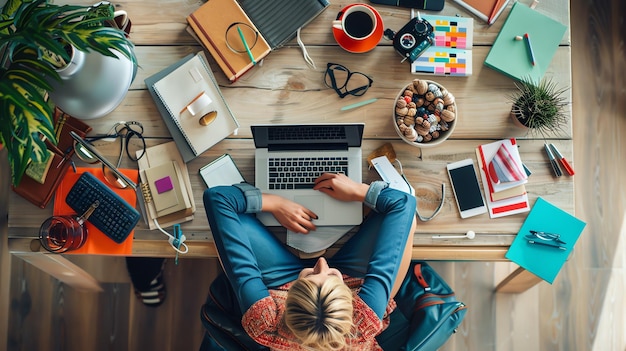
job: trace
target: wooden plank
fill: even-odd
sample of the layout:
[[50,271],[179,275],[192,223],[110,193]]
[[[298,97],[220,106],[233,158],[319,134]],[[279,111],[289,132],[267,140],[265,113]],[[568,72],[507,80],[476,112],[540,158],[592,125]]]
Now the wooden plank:
[[14,256],[18,257],[47,273],[62,282],[74,288],[78,289],[101,292],[102,288],[96,280],[84,270],[61,255],[40,253],[36,252],[14,252]]
[[527,290],[543,280],[532,273],[520,267],[519,267],[501,282],[497,285],[495,291],[501,293],[521,293]]

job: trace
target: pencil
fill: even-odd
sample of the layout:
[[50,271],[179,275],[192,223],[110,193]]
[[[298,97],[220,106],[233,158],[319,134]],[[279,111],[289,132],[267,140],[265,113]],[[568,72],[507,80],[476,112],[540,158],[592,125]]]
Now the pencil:
[[528,33],[525,33],[524,36],[524,40],[526,44],[527,47],[530,60],[533,66],[536,64],[535,56],[533,50],[530,39]]
[[240,27],[238,26],[237,25],[237,29],[240,37],[242,41],[246,51],[253,65],[256,65],[256,62],[252,53],[250,49],[242,31]]
[[490,15],[488,19],[488,25],[492,25],[495,20],[496,15],[498,12],[501,6],[502,0],[497,0],[495,3]]

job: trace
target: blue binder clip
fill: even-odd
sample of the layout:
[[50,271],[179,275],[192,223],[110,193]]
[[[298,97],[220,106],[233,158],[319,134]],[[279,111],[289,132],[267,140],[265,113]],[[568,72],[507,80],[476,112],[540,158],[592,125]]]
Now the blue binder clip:
[[173,225],[174,235],[174,239],[172,243],[173,246],[177,249],[175,259],[175,265],[177,265],[178,261],[180,246],[182,244],[182,240],[183,234],[179,224],[175,224]]

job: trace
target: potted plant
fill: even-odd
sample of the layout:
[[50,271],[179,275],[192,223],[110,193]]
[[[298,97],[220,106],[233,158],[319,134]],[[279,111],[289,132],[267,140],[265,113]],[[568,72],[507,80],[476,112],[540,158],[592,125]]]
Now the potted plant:
[[133,45],[121,30],[104,26],[105,21],[113,20],[113,6],[105,2],[94,7],[66,5],[60,6],[50,4],[45,0],[8,0],[0,14],[0,143],[7,149],[13,186],[19,184],[27,166],[31,160],[40,162],[46,153],[45,138],[56,144],[53,121],[54,106],[47,98],[48,92],[52,90],[51,82],[61,80],[58,71],[71,62],[73,51],[88,52],[92,50],[106,56],[118,58],[112,50],[118,52],[135,63]]
[[543,78],[539,82],[535,82],[529,79],[523,79],[515,84],[517,89],[510,97],[512,104],[511,115],[516,125],[527,128],[532,132],[538,133],[545,137],[546,134],[555,133],[560,130],[567,122],[567,115],[564,111],[564,108],[567,104],[566,97],[562,94],[568,89],[560,88],[549,78]]

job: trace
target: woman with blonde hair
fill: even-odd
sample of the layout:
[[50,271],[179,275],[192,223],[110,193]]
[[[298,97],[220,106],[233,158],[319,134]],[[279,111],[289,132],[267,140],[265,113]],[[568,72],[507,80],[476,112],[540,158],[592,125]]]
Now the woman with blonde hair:
[[301,259],[290,251],[253,215],[258,211],[271,212],[281,225],[292,231],[314,235],[316,214],[301,205],[273,194],[262,194],[257,188],[244,183],[207,189],[204,194],[204,204],[220,260],[243,313],[242,326],[254,341],[273,350],[379,350],[375,337],[388,325],[387,317],[395,306],[393,298],[408,269],[412,241],[408,239],[414,231],[415,198],[408,194],[389,188],[387,183],[376,181],[369,185],[356,183],[341,174],[324,174],[316,180],[314,189],[341,201],[360,201],[372,209],[355,234],[330,258]]

